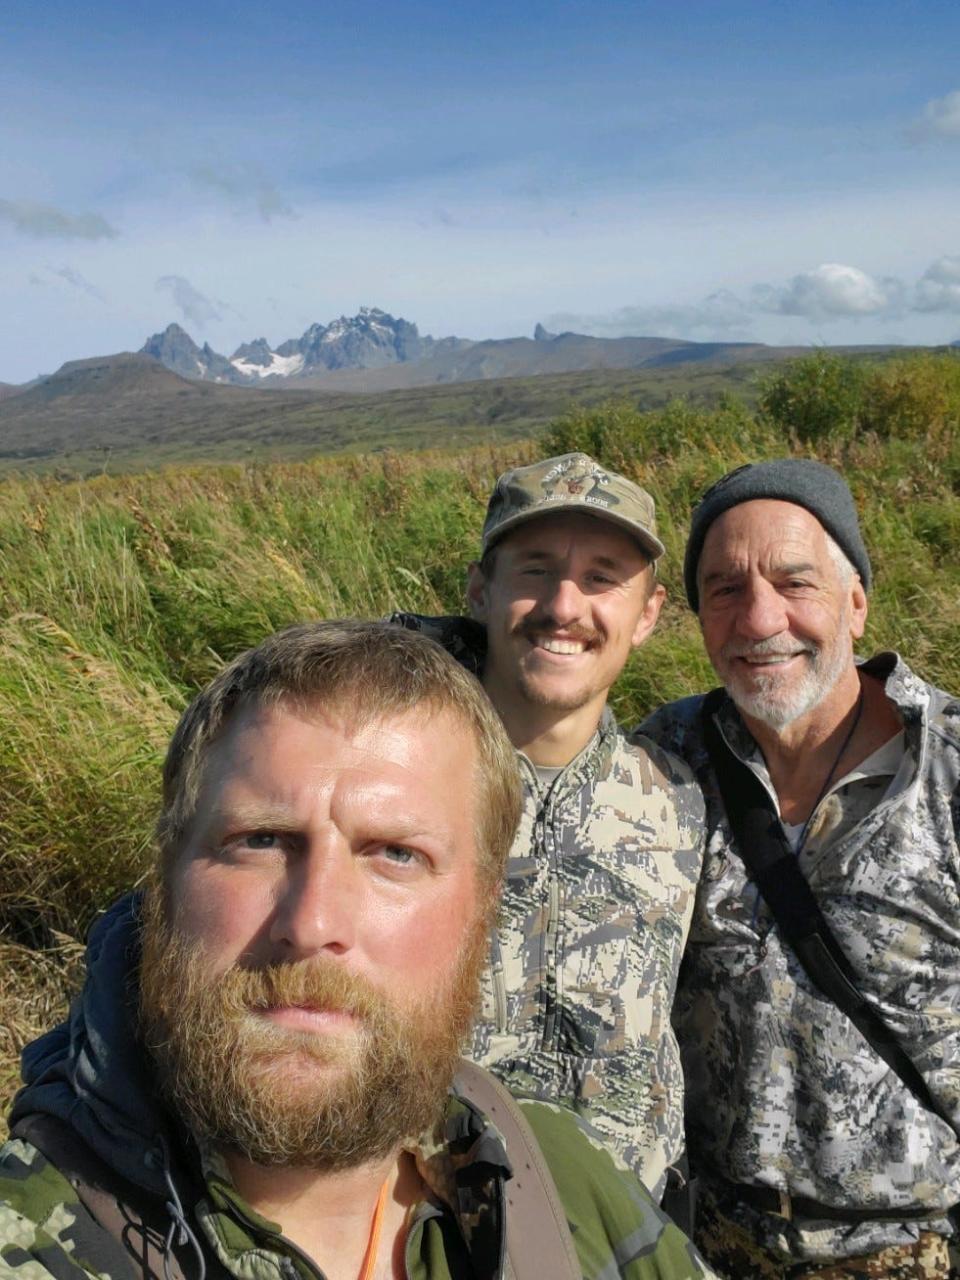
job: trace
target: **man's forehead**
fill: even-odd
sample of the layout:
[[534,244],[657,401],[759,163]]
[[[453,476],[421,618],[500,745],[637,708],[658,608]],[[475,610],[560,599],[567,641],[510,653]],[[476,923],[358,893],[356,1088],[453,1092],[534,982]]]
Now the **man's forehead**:
[[579,512],[554,512],[530,519],[504,536],[499,546],[514,555],[540,554],[545,556],[562,553],[573,543],[580,550],[594,558],[612,561],[635,560],[646,565],[650,557],[636,540],[612,522],[601,517]]
[[[319,776],[348,772],[359,774],[374,772],[398,786],[420,778],[424,771],[423,753],[426,743],[456,742],[458,758],[472,762],[474,744],[455,709],[434,707],[426,702],[401,711],[359,715],[346,706],[299,699],[245,705],[232,715],[211,747],[205,764],[203,790],[220,789],[239,777],[269,777],[278,794],[307,778],[312,770]],[[300,768],[285,774],[283,757],[294,759]]]
[[827,550],[827,533],[817,518],[802,505],[777,499],[756,499],[736,505],[720,515],[707,530],[701,557],[701,568],[704,560],[721,560],[726,556],[785,555],[791,559],[819,559]]
[[459,826],[469,804],[476,764],[476,744],[453,711],[418,707],[399,715],[367,718],[357,725],[323,711],[280,706],[246,707],[213,746],[203,775],[199,803],[206,823],[229,819],[253,827],[290,827],[307,818],[320,805],[361,803],[370,820],[391,825],[398,832],[433,830],[442,835]]

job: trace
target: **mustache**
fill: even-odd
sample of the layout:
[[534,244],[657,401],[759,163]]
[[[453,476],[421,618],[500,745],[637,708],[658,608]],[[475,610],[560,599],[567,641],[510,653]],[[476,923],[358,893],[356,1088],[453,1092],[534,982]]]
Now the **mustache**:
[[723,647],[723,656],[727,658],[793,656],[800,654],[816,655],[817,648],[809,643],[799,643],[785,644],[782,639],[772,637],[767,639],[750,642],[732,640]]
[[367,1022],[375,1022],[382,1018],[388,1002],[367,980],[322,957],[314,957],[308,960],[256,967],[237,965],[224,972],[212,984],[228,1014],[241,1015],[248,1012],[281,1007],[299,1007],[328,1012],[345,1013]]
[[561,631],[563,639],[590,645],[598,643],[602,637],[597,630],[584,624],[576,622],[559,626],[554,619],[547,617],[536,619],[525,618],[518,626],[515,632],[525,638],[533,640],[542,635]]

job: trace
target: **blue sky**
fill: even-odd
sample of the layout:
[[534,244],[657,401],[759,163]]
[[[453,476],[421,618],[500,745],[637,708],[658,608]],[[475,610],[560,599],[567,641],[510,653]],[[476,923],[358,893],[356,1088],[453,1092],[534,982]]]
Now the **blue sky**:
[[173,319],[221,352],[263,334],[274,344],[364,304],[380,306],[438,336],[497,337],[530,332],[536,322],[598,334],[641,333],[775,342],[943,342],[960,338],[960,5],[933,0],[826,3],[652,3],[398,4],[124,3],[5,0],[0,9],[0,276],[4,290],[0,380],[21,382],[68,359],[137,347]]

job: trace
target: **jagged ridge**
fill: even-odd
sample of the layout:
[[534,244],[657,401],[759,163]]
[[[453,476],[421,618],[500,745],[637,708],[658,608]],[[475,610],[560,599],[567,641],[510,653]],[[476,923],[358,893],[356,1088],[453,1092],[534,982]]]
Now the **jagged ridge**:
[[355,317],[342,316],[327,325],[312,323],[301,337],[283,342],[274,350],[263,336],[238,347],[229,359],[213,351],[207,343],[201,349],[177,323],[148,339],[141,351],[153,356],[171,370],[191,379],[249,385],[270,378],[290,378],[343,369],[371,369],[421,360],[436,350],[456,350],[473,345],[466,339],[446,338],[438,341],[429,336],[421,336],[415,323],[394,317],[378,308],[362,307]]

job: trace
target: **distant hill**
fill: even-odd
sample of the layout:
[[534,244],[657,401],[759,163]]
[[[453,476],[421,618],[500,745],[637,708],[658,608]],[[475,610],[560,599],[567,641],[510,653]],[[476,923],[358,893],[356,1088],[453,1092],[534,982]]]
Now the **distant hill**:
[[[168,370],[192,382],[276,391],[288,389],[375,393],[436,385],[604,370],[659,369],[688,365],[724,368],[739,364],[781,360],[805,353],[807,347],[776,347],[754,342],[700,342],[652,336],[601,338],[569,332],[553,335],[538,323],[532,338],[519,337],[476,341],[451,336],[438,339],[420,334],[417,325],[376,308],[362,307],[355,317],[342,316],[328,324],[311,324],[300,337],[287,340],[272,348],[263,336],[241,344],[228,359],[205,342],[201,347],[175,322],[148,338],[138,355],[153,357]],[[835,351],[881,353],[890,347],[843,347]],[[22,387],[0,392],[0,397],[27,389]],[[90,362],[73,361],[70,367]]]
[[783,359],[802,352],[802,348],[776,348],[754,343],[702,343],[652,337],[634,337],[605,339],[569,333],[532,339],[520,338],[481,341],[459,350],[438,350],[417,362],[364,371],[342,369],[298,379],[299,384],[342,390],[386,391],[406,387],[608,369],[651,369],[682,364],[712,364],[718,367],[736,363]]
[[142,351],[159,359],[166,367],[192,380],[275,389],[284,387],[363,392],[381,392],[425,386],[609,369],[650,369],[689,364],[723,366],[783,359],[804,353],[805,347],[773,347],[754,342],[700,342],[651,336],[601,338],[569,332],[553,335],[538,323],[533,336],[475,341],[453,337],[438,339],[420,334],[416,324],[374,308],[363,307],[353,318],[343,316],[327,325],[313,324],[299,338],[287,340],[273,349],[263,336],[241,345],[229,358],[198,344],[176,323],[149,338]]
[[571,373],[447,383],[382,392],[244,387],[185,379],[143,353],[71,362],[21,394],[0,400],[0,469],[64,467],[77,472],[100,468],[108,454],[111,468],[132,469],[173,461],[243,459],[250,456],[301,457],[324,452],[461,445],[531,435],[575,403],[590,405],[618,395],[643,408],[656,407],[681,394],[701,404],[713,404],[725,390],[751,397],[754,367],[746,362],[724,369],[702,362],[658,369],[597,369]]

